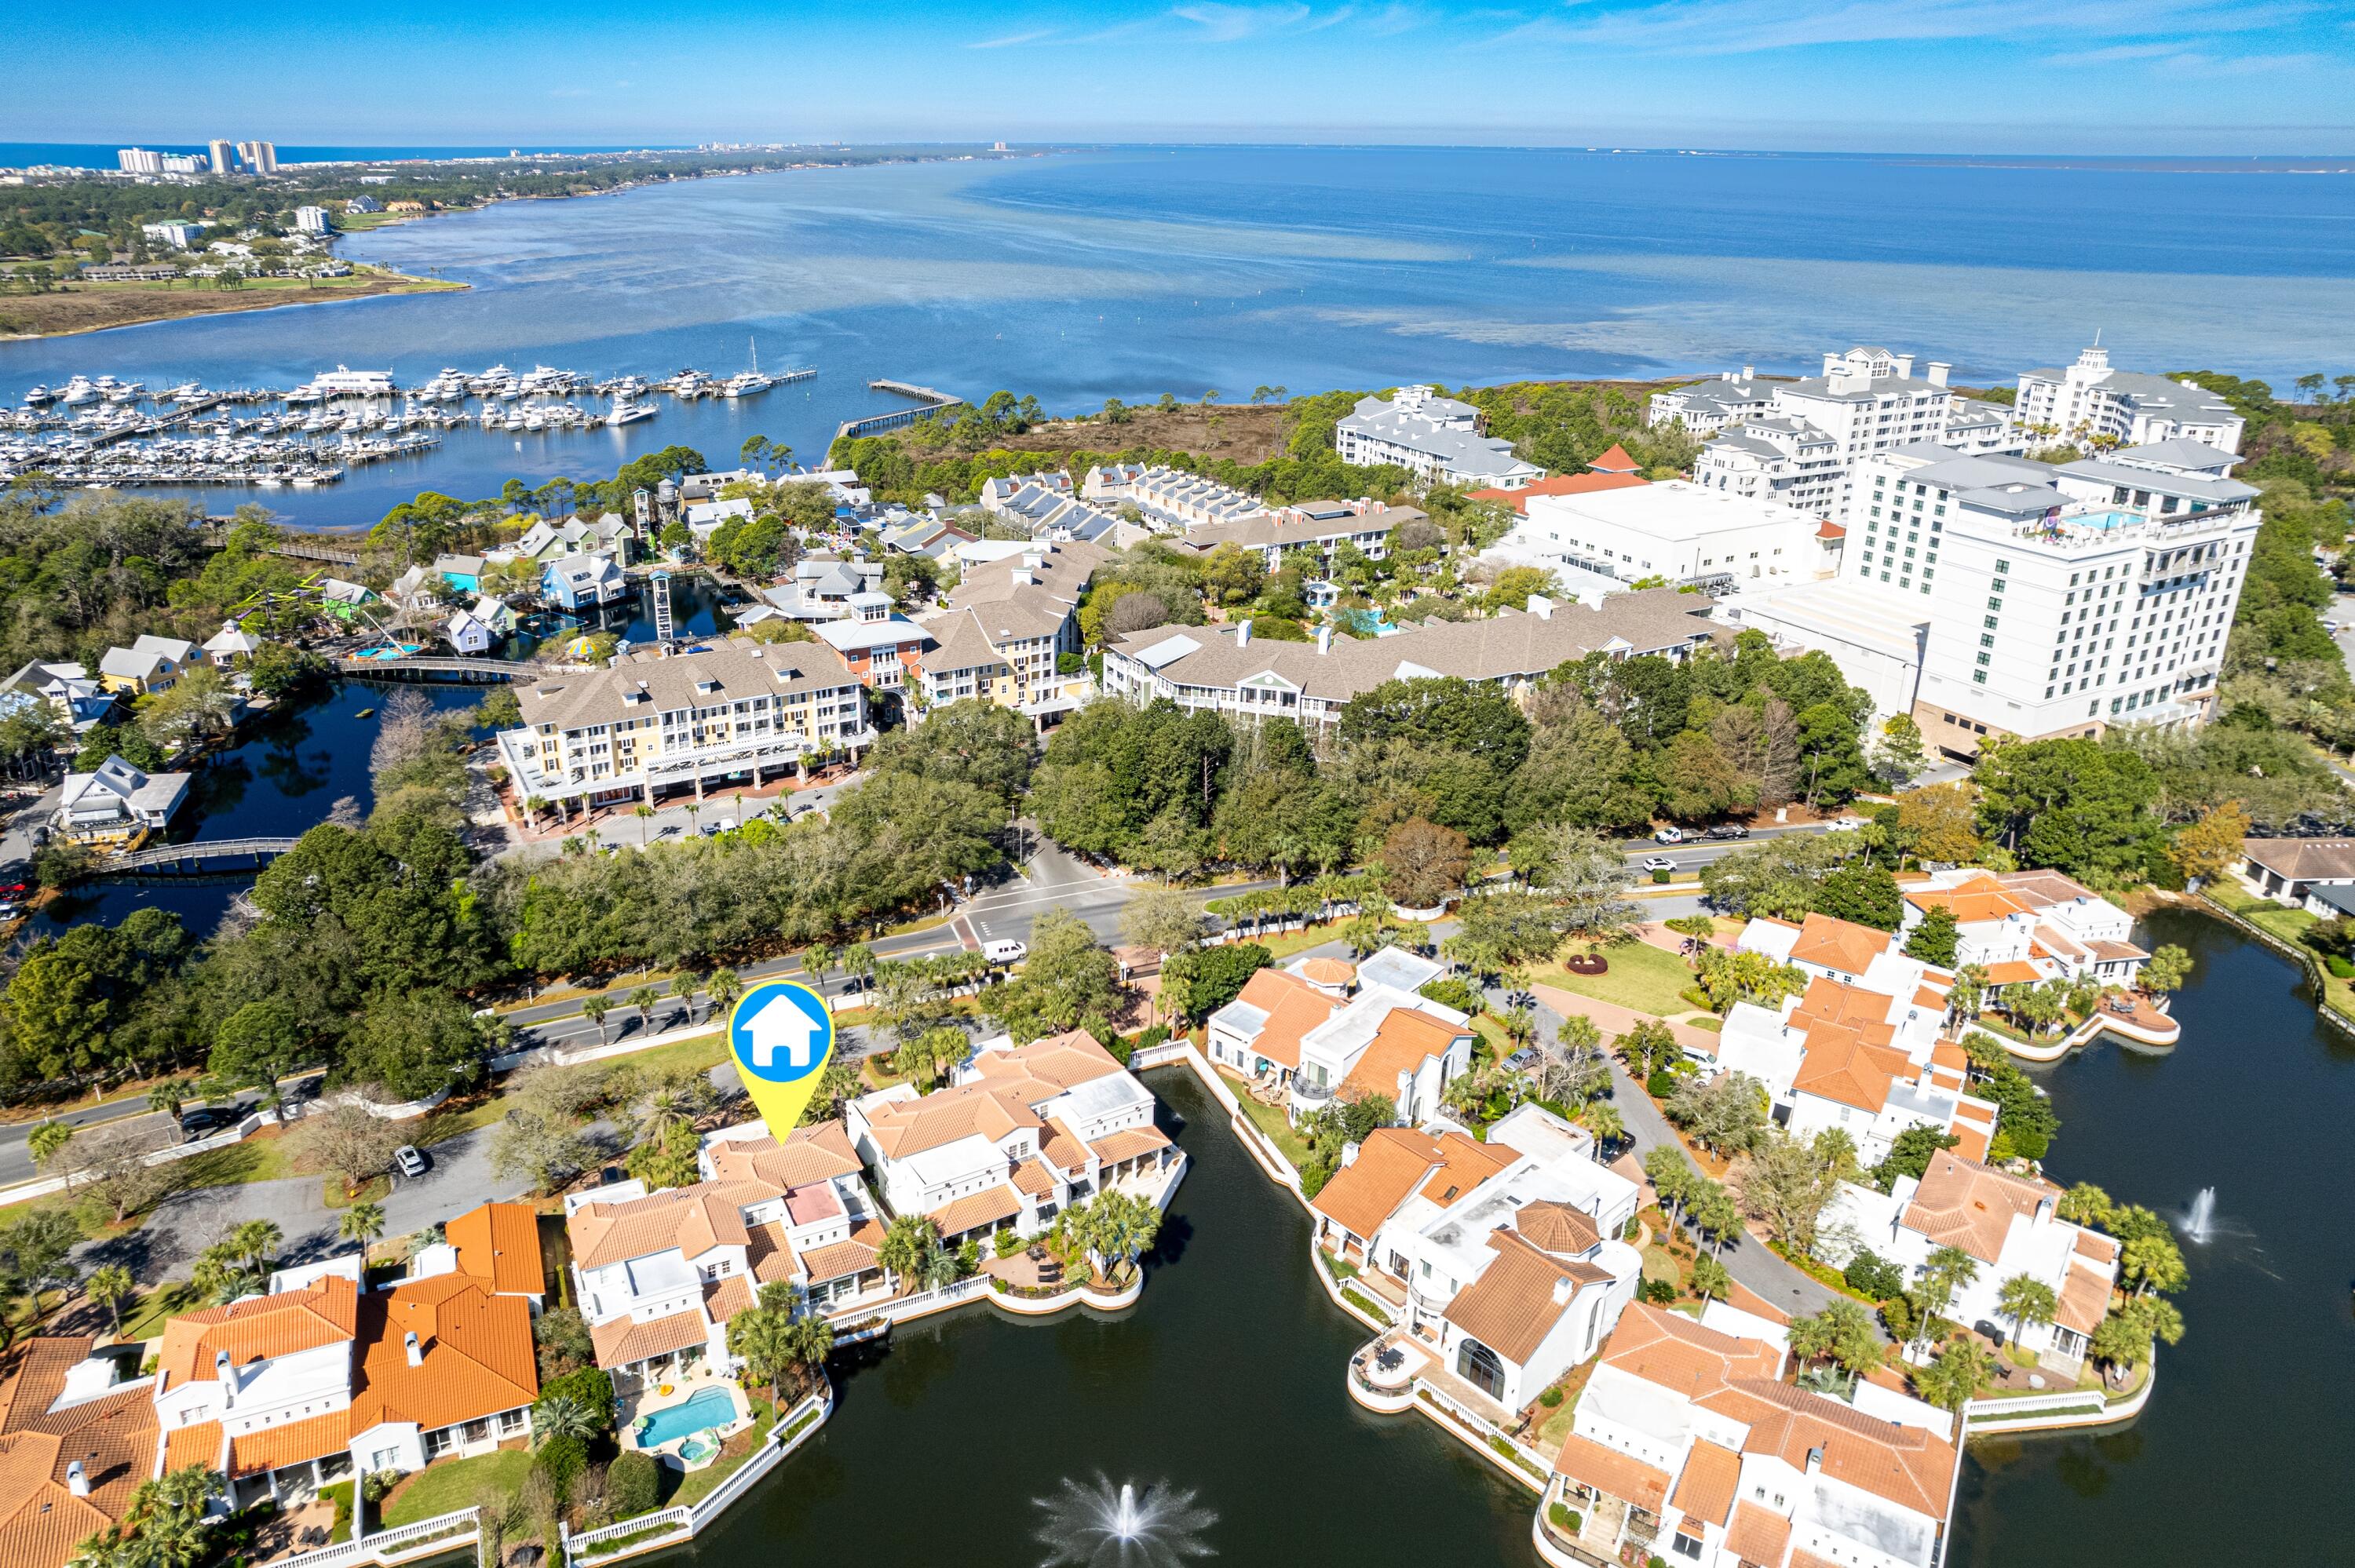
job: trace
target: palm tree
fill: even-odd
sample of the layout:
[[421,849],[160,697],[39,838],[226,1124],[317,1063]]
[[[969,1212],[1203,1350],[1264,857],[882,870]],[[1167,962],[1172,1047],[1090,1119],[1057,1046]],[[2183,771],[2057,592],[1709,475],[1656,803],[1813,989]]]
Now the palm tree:
[[813,1383],[820,1374],[819,1371],[833,1348],[835,1336],[832,1325],[820,1316],[809,1313],[794,1319],[788,1323],[783,1346],[792,1360],[805,1369],[805,1375]]
[[371,1202],[362,1202],[346,1208],[338,1220],[338,1233],[341,1239],[357,1243],[360,1248],[364,1262],[368,1247],[384,1234],[387,1223],[382,1204]]
[[1934,1361],[1913,1371],[1913,1379],[1917,1393],[1928,1402],[1952,1413],[1958,1413],[1987,1383],[1993,1368],[1987,1351],[1977,1340],[1960,1339],[1943,1347]]
[[1712,1257],[1721,1257],[1724,1240],[1728,1234],[1738,1232],[1742,1224],[1742,1207],[1725,1187],[1713,1185],[1694,1205],[1693,1215],[1696,1224],[1710,1234]]
[[2105,1368],[2105,1375],[2114,1383],[2120,1372],[2131,1372],[2150,1360],[2153,1349],[2151,1337],[2141,1325],[2121,1314],[2111,1314],[2099,1324],[2091,1340],[2090,1350],[2094,1360]]
[[1161,1222],[1161,1213],[1156,1204],[1140,1196],[1117,1192],[1103,1194],[1092,1206],[1097,1250],[1126,1266],[1126,1271],[1133,1271],[1140,1256],[1155,1245]]
[[727,1013],[744,991],[740,974],[731,968],[720,968],[713,972],[706,983],[705,989],[711,1001],[715,1013]]
[[[641,803],[634,808],[634,816],[643,822],[651,822],[656,814],[653,807],[647,804]],[[642,842],[647,836],[645,830],[642,830]]]
[[939,1250],[939,1235],[932,1222],[922,1216],[902,1214],[892,1221],[878,1251],[877,1263],[890,1274],[898,1276],[904,1281],[913,1283],[922,1275],[931,1255]]
[[27,1136],[27,1149],[36,1165],[45,1168],[61,1154],[73,1137],[73,1128],[62,1121],[46,1120],[35,1127]]
[[585,1442],[596,1436],[602,1424],[587,1398],[571,1392],[559,1392],[544,1395],[531,1409],[531,1435],[535,1447],[544,1447],[550,1440],[566,1436],[577,1436]]
[[549,802],[543,798],[534,795],[525,799],[522,804],[527,819],[527,830],[537,832],[537,814],[548,809]]
[[688,969],[676,976],[669,985],[669,992],[675,998],[683,1000],[687,1004],[688,1026],[692,1026],[697,1022],[695,994],[702,984],[702,977]]
[[2047,1325],[2053,1320],[2058,1306],[2057,1294],[2051,1285],[2024,1273],[2007,1278],[1999,1287],[1997,1302],[1998,1311],[2013,1319],[2015,1340],[2021,1337],[2029,1324]]
[[730,1352],[742,1358],[756,1377],[768,1383],[773,1403],[777,1399],[779,1383],[785,1369],[796,1360],[793,1341],[794,1321],[786,1312],[763,1308],[739,1312],[727,1326],[726,1342]]
[[856,943],[844,948],[836,957],[836,960],[847,978],[858,981],[862,991],[868,978],[874,975],[877,969],[877,959],[870,948],[866,943]]
[[811,943],[805,948],[801,956],[804,972],[818,989],[822,990],[826,975],[835,965],[837,956],[836,949],[826,942]]
[[235,1254],[253,1273],[267,1275],[283,1241],[283,1234],[278,1224],[267,1219],[255,1219],[242,1223],[232,1231],[228,1239],[235,1250]]
[[1704,1302],[1723,1298],[1731,1289],[1731,1277],[1724,1266],[1715,1255],[1695,1257],[1690,1287]]
[[1594,1138],[1594,1156],[1598,1162],[1604,1160],[1605,1150],[1625,1137],[1625,1127],[1621,1114],[1613,1104],[1599,1101],[1587,1107],[1585,1114],[1586,1126]]
[[613,1004],[612,999],[601,993],[585,998],[581,1003],[581,1012],[597,1026],[601,1045],[609,1043],[604,1022]]
[[1930,1340],[1934,1319],[1950,1304],[1955,1292],[1977,1278],[1978,1264],[1968,1253],[1952,1245],[1934,1248],[1923,1266],[1923,1277],[1915,1292],[1915,1302],[1921,1319],[1917,1343],[1926,1346]]
[[117,1336],[122,1332],[123,1305],[135,1297],[135,1282],[129,1269],[121,1264],[108,1264],[96,1268],[85,1282],[84,1292],[90,1300],[110,1310],[112,1330]]
[[629,994],[625,1002],[638,1014],[642,1030],[650,1026],[651,1009],[660,998],[660,992],[655,985],[645,984],[634,989]]
[[145,1103],[149,1110],[176,1117],[184,1099],[186,1086],[181,1079],[166,1078],[151,1085],[145,1097]]

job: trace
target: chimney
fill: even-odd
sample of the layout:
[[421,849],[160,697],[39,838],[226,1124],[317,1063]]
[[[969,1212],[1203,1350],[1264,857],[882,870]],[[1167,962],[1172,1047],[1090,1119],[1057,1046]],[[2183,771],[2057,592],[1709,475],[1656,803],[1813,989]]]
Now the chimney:
[[414,1330],[405,1333],[403,1342],[408,1365],[413,1368],[421,1366],[422,1360],[421,1346],[418,1334]]
[[1822,375],[1828,377],[1832,375],[1841,363],[1842,357],[1839,354],[1827,351],[1822,357]]
[[1913,357],[1910,355],[1893,356],[1892,369],[1896,377],[1902,379],[1910,378]]
[[1530,594],[1526,602],[1527,612],[1532,616],[1542,620],[1550,620],[1554,608],[1553,602],[1547,595]]
[[1316,642],[1317,651],[1320,656],[1329,654],[1332,638],[1332,629],[1328,624],[1318,628]]
[[1237,648],[1247,647],[1250,643],[1252,636],[1252,625],[1250,617],[1246,616],[1238,622],[1236,642]]
[[91,1487],[81,1460],[76,1458],[68,1465],[66,1475],[67,1488],[74,1498],[88,1499],[91,1494]]
[[1744,382],[1753,381],[1755,375],[1754,365],[1744,365],[1742,370],[1741,379]]
[[1820,1473],[1824,1456],[1824,1449],[1819,1446],[1809,1447],[1806,1456],[1805,1470],[1807,1475],[1813,1476]]
[[1576,1290],[1575,1283],[1567,1276],[1558,1276],[1552,1289],[1552,1301],[1558,1305],[1567,1302]]
[[1341,1152],[1340,1162],[1343,1169],[1354,1163],[1360,1151],[1361,1145],[1356,1140],[1346,1141]]
[[1011,574],[1011,581],[1017,586],[1029,586],[1035,581],[1032,573],[1029,569],[1018,569]]
[[1927,379],[1930,385],[1942,387],[1946,387],[1951,366],[1947,362],[1929,362],[1927,368]]
[[236,1373],[229,1354],[225,1350],[217,1350],[214,1361],[215,1378],[221,1384],[224,1408],[232,1408],[237,1387]]

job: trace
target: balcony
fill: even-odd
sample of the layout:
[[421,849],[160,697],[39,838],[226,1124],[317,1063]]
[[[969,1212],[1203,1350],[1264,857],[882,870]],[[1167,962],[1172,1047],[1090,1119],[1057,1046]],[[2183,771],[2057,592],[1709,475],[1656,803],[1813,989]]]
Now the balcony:
[[1336,1086],[1296,1076],[1291,1081],[1290,1089],[1293,1104],[1304,1109],[1313,1109],[1322,1107],[1333,1098]]

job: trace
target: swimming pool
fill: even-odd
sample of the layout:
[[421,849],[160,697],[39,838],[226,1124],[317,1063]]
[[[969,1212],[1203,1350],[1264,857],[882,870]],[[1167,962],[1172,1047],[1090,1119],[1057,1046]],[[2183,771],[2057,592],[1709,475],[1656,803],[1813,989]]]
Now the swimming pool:
[[733,1397],[723,1388],[708,1387],[697,1392],[683,1403],[655,1412],[645,1418],[646,1425],[637,1433],[637,1442],[642,1448],[655,1448],[704,1428],[728,1426],[737,1418]]

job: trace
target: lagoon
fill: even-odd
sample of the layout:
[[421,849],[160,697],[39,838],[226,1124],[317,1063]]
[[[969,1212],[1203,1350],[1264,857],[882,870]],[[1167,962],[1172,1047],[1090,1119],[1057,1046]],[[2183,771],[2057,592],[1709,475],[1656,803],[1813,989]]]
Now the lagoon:
[[[1047,1322],[1012,1320],[983,1307],[895,1329],[889,1342],[838,1372],[839,1410],[825,1428],[696,1544],[698,1557],[738,1568],[847,1546],[872,1562],[1030,1565],[1042,1556],[1031,1534],[1065,1478],[1189,1489],[1220,1517],[1204,1536],[1227,1562],[1391,1568],[1536,1563],[1527,1532],[1535,1500],[1420,1416],[1377,1417],[1350,1402],[1342,1388],[1346,1355],[1367,1336],[1313,1282],[1305,1215],[1242,1153],[1214,1104],[1189,1074],[1173,1068],[1151,1075],[1190,1160],[1139,1305],[1112,1317],[1082,1311]],[[1955,1568],[2083,1568],[2087,1563],[2196,1568],[2264,1551],[2304,1563],[2339,1560],[2355,1525],[2355,1504],[2341,1483],[2355,1400],[2355,1334],[2347,1282],[2355,1238],[2342,1199],[2355,1173],[2342,1130],[2355,1099],[2355,1048],[2315,1020],[2293,967],[2222,924],[2187,911],[2161,911],[2137,939],[2184,943],[2199,965],[2177,1005],[2186,1042],[2169,1056],[2133,1053],[2105,1042],[2041,1074],[2065,1122],[2051,1170],[2171,1213],[2213,1183],[2223,1231],[2205,1247],[2188,1245],[2187,1340],[2162,1353],[2157,1395],[2137,1423],[2103,1433],[1983,1441],[1968,1449],[1949,1562]],[[2291,1498],[2299,1517],[2277,1528],[2258,1516]]]

